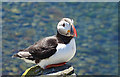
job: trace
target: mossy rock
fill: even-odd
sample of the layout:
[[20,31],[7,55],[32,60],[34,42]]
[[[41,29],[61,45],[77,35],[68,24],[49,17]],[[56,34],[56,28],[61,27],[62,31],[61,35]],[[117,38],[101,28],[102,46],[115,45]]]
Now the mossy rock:
[[35,76],[39,76],[48,75],[60,75],[64,76],[69,75],[77,75],[74,73],[74,69],[73,66],[69,65],[70,64],[65,64],[65,65],[57,67],[47,68],[48,69],[41,70],[41,67],[37,65],[35,66],[33,66],[29,68],[23,73],[21,77]]

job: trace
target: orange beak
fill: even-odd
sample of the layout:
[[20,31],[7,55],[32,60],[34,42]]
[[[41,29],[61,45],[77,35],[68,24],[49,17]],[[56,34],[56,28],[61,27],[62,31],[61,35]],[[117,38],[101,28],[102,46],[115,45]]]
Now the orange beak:
[[72,25],[73,31],[74,32],[73,37],[77,37],[77,32],[74,26],[75,25]]

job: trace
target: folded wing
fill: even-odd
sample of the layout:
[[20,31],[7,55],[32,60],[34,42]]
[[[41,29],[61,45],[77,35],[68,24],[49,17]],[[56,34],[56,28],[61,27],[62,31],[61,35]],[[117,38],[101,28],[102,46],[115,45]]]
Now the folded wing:
[[51,36],[52,37],[47,37],[30,46],[28,48],[21,50],[16,54],[13,56],[16,57],[22,58],[34,61],[34,59],[36,64],[40,62],[40,60],[48,58],[54,54],[55,54],[56,50],[57,52],[56,48],[58,44],[58,42],[56,38],[57,37]]

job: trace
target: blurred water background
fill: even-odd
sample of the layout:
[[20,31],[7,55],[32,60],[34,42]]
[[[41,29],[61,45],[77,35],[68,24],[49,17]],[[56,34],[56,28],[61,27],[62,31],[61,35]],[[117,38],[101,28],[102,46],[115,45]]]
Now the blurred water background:
[[114,75],[118,74],[118,7],[117,3],[113,3],[105,2],[107,3],[101,2],[98,3],[94,2],[88,2],[90,3],[84,2],[58,2],[60,3],[52,2],[46,2],[48,3],[40,2],[3,2],[2,5],[2,57],[2,74],[5,75],[19,75],[23,73],[28,67],[32,66],[32,64],[25,63],[25,62],[16,58],[12,58],[11,56],[20,49],[23,49],[36,42],[42,38],[56,34],[56,27],[58,22],[64,17],[68,17],[74,19],[74,24],[77,30],[78,36],[76,39],[77,48],[77,52],[75,56],[69,63],[70,63],[74,66],[75,70],[75,72],[79,75]]

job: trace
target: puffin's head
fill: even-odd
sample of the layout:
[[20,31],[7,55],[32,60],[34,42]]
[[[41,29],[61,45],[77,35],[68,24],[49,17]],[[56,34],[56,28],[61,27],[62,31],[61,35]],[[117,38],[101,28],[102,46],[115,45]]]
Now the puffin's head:
[[58,23],[57,28],[58,32],[62,35],[66,36],[70,36],[77,37],[77,33],[75,28],[73,24],[73,20],[68,18],[64,18]]

